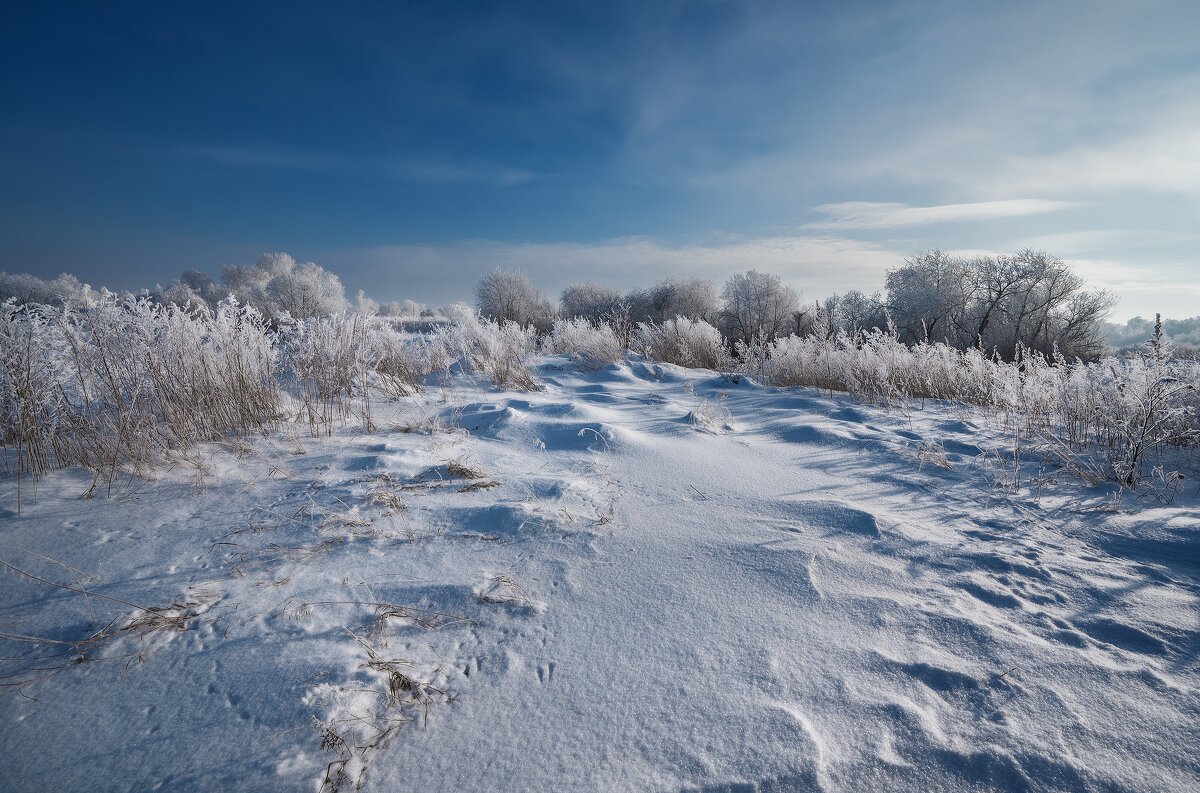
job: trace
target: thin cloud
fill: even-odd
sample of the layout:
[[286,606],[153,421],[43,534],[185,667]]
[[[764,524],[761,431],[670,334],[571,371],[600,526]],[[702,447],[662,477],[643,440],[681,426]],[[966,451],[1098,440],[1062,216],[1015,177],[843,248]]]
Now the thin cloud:
[[538,174],[524,169],[484,162],[461,162],[426,159],[416,160],[387,157],[368,157],[299,149],[272,147],[193,146],[182,149],[184,155],[231,167],[245,169],[278,169],[323,174],[346,174],[420,183],[470,182],[504,186],[526,183],[536,178]]
[[1111,144],[1082,146],[1043,156],[1011,158],[996,176],[1000,189],[1061,190],[1145,191],[1200,196],[1200,128],[1200,114],[1184,125],[1168,125],[1143,131]]
[[982,221],[1043,214],[1078,207],[1078,203],[1038,199],[1013,199],[1007,200],[919,207],[896,203],[874,202],[846,202],[820,205],[814,209],[831,217],[807,224],[805,228],[839,230],[864,230],[905,228],[955,222]]
[[1132,228],[1128,229],[1104,229],[1084,230],[1024,237],[1008,245],[1013,249],[1028,247],[1045,250],[1060,256],[1071,256],[1115,249],[1137,249],[1189,242],[1200,239],[1200,234],[1195,233]]

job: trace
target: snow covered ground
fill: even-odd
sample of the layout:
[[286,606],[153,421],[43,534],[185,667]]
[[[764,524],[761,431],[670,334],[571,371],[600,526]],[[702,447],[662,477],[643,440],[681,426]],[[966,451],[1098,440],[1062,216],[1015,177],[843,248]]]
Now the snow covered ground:
[[77,470],[56,472],[17,516],[14,481],[0,481],[0,557],[20,570],[91,594],[51,586],[9,569],[0,579],[0,653],[7,682],[32,681],[0,692],[0,717],[6,725],[0,784],[4,790],[351,790],[361,781],[367,790],[1194,790],[1200,788],[1200,514],[1193,486],[1172,503],[1125,498],[1046,466],[1006,464],[1014,441],[985,416],[944,404],[885,410],[808,390],[770,389],[708,372],[632,361],[589,372],[549,357],[539,367],[540,393],[496,392],[462,377],[453,387],[375,408],[376,432],[348,426],[330,438],[284,437],[219,447],[158,477],[79,500],[90,480]]

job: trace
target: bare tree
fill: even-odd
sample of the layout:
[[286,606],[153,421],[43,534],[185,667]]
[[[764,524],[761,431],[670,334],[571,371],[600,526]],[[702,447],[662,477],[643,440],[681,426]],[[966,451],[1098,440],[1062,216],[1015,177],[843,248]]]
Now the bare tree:
[[583,318],[594,324],[599,324],[622,312],[624,301],[620,291],[598,285],[592,282],[573,284],[564,289],[561,295],[559,312],[561,316],[568,319]]
[[501,322],[512,321],[523,327],[533,326],[543,329],[553,321],[553,308],[543,294],[533,286],[526,274],[518,270],[507,270],[497,269],[480,278],[475,287],[476,309],[485,317]]
[[727,339],[734,342],[750,342],[756,339],[772,339],[786,332],[799,305],[799,295],[795,290],[784,284],[777,275],[750,270],[730,277],[723,287],[722,294],[723,306],[718,317],[719,326]]
[[306,318],[328,316],[346,311],[348,305],[340,279],[314,263],[296,264],[293,259],[291,268],[278,270],[266,284],[264,291],[271,309],[277,313],[285,312],[293,317]]
[[698,278],[664,280],[647,289],[630,291],[626,299],[630,308],[630,317],[633,322],[649,322],[660,323],[680,317],[695,320],[711,321],[716,313],[717,297],[715,286],[708,279]]
[[834,333],[841,332],[852,338],[857,338],[861,332],[879,329],[887,329],[889,325],[888,311],[879,292],[869,295],[857,290],[853,290],[841,295],[834,295],[826,300],[824,308]]
[[54,279],[48,281],[27,273],[8,273],[0,272],[0,303],[13,298],[17,304],[38,303],[49,305],[60,305],[86,303],[91,292],[91,287],[81,283],[77,277],[64,273]]
[[908,260],[904,266],[888,272],[886,278],[889,309],[902,340],[909,344],[925,341],[958,341],[958,332],[955,326],[956,320],[964,315],[968,299],[965,281],[966,264],[963,260],[948,255],[939,250],[923,252]]
[[943,341],[960,348],[975,346],[998,353],[1010,361],[1024,349],[1049,354],[1058,352],[1069,357],[1092,358],[1103,352],[1103,319],[1114,303],[1111,294],[1085,290],[1085,282],[1066,263],[1044,252],[1027,249],[1010,256],[980,256],[968,260],[936,251],[920,254],[887,275],[888,306],[903,340],[911,344],[921,341]]
[[1042,349],[1042,353],[1056,350],[1063,355],[1088,360],[1098,358],[1106,352],[1107,346],[1104,330],[1104,321],[1116,303],[1116,297],[1105,291],[1096,290],[1072,294],[1064,309],[1051,318],[1049,336],[1050,350]]

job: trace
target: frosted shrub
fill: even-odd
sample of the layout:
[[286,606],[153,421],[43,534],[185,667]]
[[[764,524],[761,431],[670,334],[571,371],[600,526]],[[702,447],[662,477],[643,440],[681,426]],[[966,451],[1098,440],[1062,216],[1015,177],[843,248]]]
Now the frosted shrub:
[[375,372],[384,391],[394,396],[402,396],[421,390],[427,378],[436,372],[448,370],[452,362],[446,346],[437,333],[407,333],[397,329],[396,325],[386,320],[376,320],[373,324],[370,336],[376,347],[376,359]]
[[496,385],[502,388],[515,388],[523,390],[536,390],[538,386],[532,374],[532,360],[538,351],[537,333],[531,328],[524,328],[515,322],[497,322],[493,320],[482,320],[465,307],[451,307],[451,324],[440,334],[450,358],[461,361],[465,367],[483,374]]
[[169,449],[185,450],[202,441],[261,430],[278,419],[279,407],[274,372],[274,340],[259,312],[229,301],[212,310],[157,305],[143,299],[122,302],[107,294],[86,309],[6,305],[0,317],[0,355],[5,360],[0,388],[0,443],[17,449],[16,471],[38,477],[52,467],[79,464],[110,480],[122,469],[142,470],[160,461]]
[[686,367],[713,369],[721,369],[727,358],[721,335],[717,329],[703,320],[692,320],[682,317],[660,323],[638,323],[631,349],[649,358]]
[[1148,356],[1132,360],[1109,359],[1092,363],[1047,356],[1019,346],[1011,363],[976,349],[958,350],[944,344],[919,343],[909,348],[893,334],[876,330],[855,335],[788,337],[767,343],[761,339],[735,345],[735,368],[775,386],[805,386],[849,393],[873,401],[919,398],[945,399],[991,408],[1022,422],[1026,433],[1049,436],[1075,447],[1098,443],[1110,450],[1113,476],[1127,485],[1137,482],[1140,463],[1150,451],[1195,444],[1200,436],[1200,368],[1195,363]]
[[568,320],[562,319],[556,321],[552,331],[546,341],[546,352],[569,355],[584,366],[595,367],[621,359],[623,350],[612,327],[604,324],[595,324],[582,317]]
[[757,375],[767,383],[784,386],[810,386],[832,391],[844,391],[869,400],[887,401],[898,398],[924,398],[951,399],[983,405],[995,405],[997,369],[1005,366],[975,350],[959,351],[942,344],[919,344],[909,349],[892,334],[875,330],[850,336],[838,333],[833,339],[817,336],[798,337],[794,335],[766,343],[760,340],[735,347],[742,371]]
[[[97,483],[127,471],[143,471],[202,442],[263,431],[289,415],[319,434],[356,415],[370,427],[370,396],[378,390],[396,397],[420,388],[431,374],[458,367],[481,374],[500,388],[537,389],[531,369],[540,344],[534,329],[482,319],[465,305],[447,308],[447,322],[422,333],[407,333],[392,320],[355,314],[294,321],[275,332],[260,312],[231,298],[211,308],[201,300],[184,307],[102,293],[85,306],[0,303],[0,441],[7,470],[36,479],[55,467],[77,465],[91,469]],[[729,356],[718,330],[704,321],[679,318],[661,323],[639,323],[630,347],[649,358],[688,367],[736,369],[776,386],[809,386],[886,403],[904,399],[946,399],[986,407],[1021,423],[1025,434],[1047,436],[1077,449],[1095,443],[1109,450],[1111,476],[1126,484],[1136,484],[1148,458],[1173,447],[1196,447],[1200,441],[1200,364],[1173,359],[1159,348],[1135,359],[1084,362],[1016,347],[1012,363],[974,348],[959,350],[941,343],[906,346],[896,333],[820,334],[738,342]],[[621,358],[621,345],[612,327],[579,319],[558,321],[543,342],[546,351],[572,356],[591,365]]]
[[[37,476],[60,463],[67,455],[61,446],[70,433],[71,416],[60,409],[63,381],[70,375],[64,367],[65,357],[61,338],[52,333],[50,322],[45,312],[32,308],[20,308],[11,300],[0,306],[0,428],[4,445],[15,447],[17,472],[28,471]],[[20,495],[20,482],[18,478],[18,499]]]
[[366,400],[370,372],[379,362],[378,346],[371,343],[368,319],[357,314],[299,321],[281,333],[282,364],[285,375],[300,403],[300,414],[305,417],[313,433],[331,434],[334,422],[350,418],[355,396],[363,396],[363,418],[369,421]]
[[393,397],[408,395],[421,389],[430,374],[448,369],[453,359],[447,341],[439,334],[410,334],[400,331],[391,320],[359,314],[347,314],[298,322],[280,333],[283,372],[300,404],[299,414],[307,420],[312,431],[328,434],[336,422],[348,420],[354,413],[357,402],[359,418],[370,427],[370,397],[373,387]]
[[[1139,464],[1149,450],[1195,442],[1200,432],[1196,425],[1196,385],[1180,378],[1188,364],[1173,365],[1162,362],[1137,360],[1127,363],[1127,373],[1117,385],[1116,394],[1112,395],[1120,409],[1114,411],[1108,429],[1113,450],[1111,464],[1118,479],[1126,484],[1135,484],[1140,477]],[[1195,375],[1194,368],[1188,374]]]
[[185,452],[198,443],[264,431],[288,415],[308,424],[312,433],[330,434],[334,424],[355,415],[371,427],[370,398],[374,388],[396,396],[420,387],[428,375],[459,362],[503,387],[536,388],[530,369],[538,345],[535,333],[511,323],[480,322],[473,314],[460,312],[453,324],[422,335],[403,334],[387,320],[359,315],[342,315],[286,322],[275,332],[261,313],[230,298],[211,309],[200,300],[185,308],[144,299],[130,300],[103,294],[86,307],[0,304],[0,443],[8,470],[37,479],[55,467],[78,465],[92,470],[97,483],[126,471],[145,472],[174,452]]

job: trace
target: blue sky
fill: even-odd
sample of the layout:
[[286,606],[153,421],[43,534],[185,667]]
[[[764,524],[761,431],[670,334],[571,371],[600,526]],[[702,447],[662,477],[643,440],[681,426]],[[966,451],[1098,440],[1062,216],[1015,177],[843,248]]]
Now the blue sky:
[[91,282],[126,289],[171,280],[180,270],[251,261],[263,250],[283,250],[338,271],[350,290],[435,303],[466,297],[477,274],[496,265],[524,267],[550,292],[585,278],[627,287],[682,273],[716,277],[750,266],[777,272],[810,296],[881,286],[885,270],[918,250],[1011,251],[1030,244],[1073,261],[1091,281],[1122,296],[1116,314],[1200,315],[1200,4],[1191,1],[1087,2],[575,2],[538,3],[286,3],[46,3],[8,10],[0,39],[0,269],[51,275],[70,270]]

